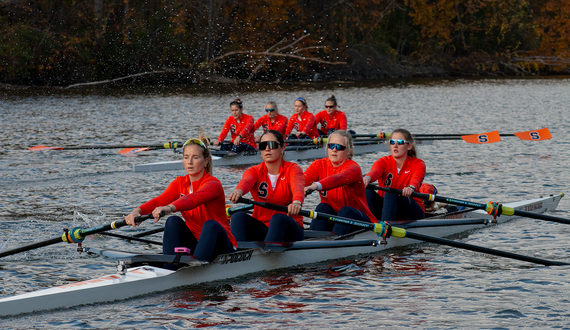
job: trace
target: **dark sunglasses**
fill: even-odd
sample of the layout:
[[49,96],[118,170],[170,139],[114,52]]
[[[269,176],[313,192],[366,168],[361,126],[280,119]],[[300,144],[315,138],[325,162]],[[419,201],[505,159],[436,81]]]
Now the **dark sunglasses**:
[[272,112],[278,109],[274,108],[266,108],[265,111],[268,112]]
[[276,141],[265,141],[259,143],[259,150],[265,150],[268,146],[270,150],[276,149],[280,147],[280,143]]
[[341,145],[336,143],[329,143],[328,146],[329,149],[332,150],[336,148],[337,150],[338,151],[342,151],[346,149],[346,146]]
[[396,140],[392,139],[389,140],[390,145],[396,145],[394,144],[400,145],[409,144],[409,141],[401,139]]
[[336,106],[334,105],[332,106],[325,106],[325,108],[333,108]]

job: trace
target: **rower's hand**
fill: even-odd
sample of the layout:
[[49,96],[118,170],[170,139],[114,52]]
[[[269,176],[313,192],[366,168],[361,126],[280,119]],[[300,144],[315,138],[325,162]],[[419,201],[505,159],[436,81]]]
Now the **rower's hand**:
[[243,191],[240,189],[236,189],[226,197],[233,203],[238,203],[238,199],[242,197],[243,195]]
[[233,144],[237,146],[239,145],[241,139],[242,138],[238,135],[234,140]]
[[402,196],[405,197],[410,197],[414,191],[415,190],[409,187],[404,187],[406,188],[402,189]]
[[301,204],[296,203],[292,203],[288,205],[288,213],[286,213],[290,216],[294,216],[298,215],[301,209]]
[[159,221],[160,218],[169,214],[173,212],[172,207],[169,205],[166,206],[158,207],[153,210],[152,214],[155,220],[154,221],[155,223]]
[[214,141],[214,145],[217,146],[221,145],[220,144],[220,142],[221,141],[218,140]]
[[305,136],[305,133],[301,131],[302,132],[297,132],[296,134],[297,138],[299,138],[303,136],[304,134]]
[[318,189],[318,185],[315,183],[310,184],[312,185],[307,186],[304,188],[305,196],[309,195],[310,194]]
[[130,214],[125,217],[125,222],[127,225],[131,225],[134,228],[136,228],[136,225],[135,218],[141,216],[140,209],[138,208],[137,208],[130,213]]
[[371,181],[371,177],[367,176],[364,176],[363,179],[364,185],[365,187],[369,185],[372,180]]

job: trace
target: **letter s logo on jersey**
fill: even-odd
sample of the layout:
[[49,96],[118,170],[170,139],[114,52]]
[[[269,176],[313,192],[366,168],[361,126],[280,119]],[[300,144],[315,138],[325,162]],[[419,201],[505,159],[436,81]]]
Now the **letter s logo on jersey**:
[[325,120],[323,120],[322,125],[322,127],[326,129],[328,124],[329,123]]
[[387,187],[391,187],[391,186],[393,179],[393,174],[391,173],[389,173],[386,178],[385,182],[385,186]]
[[230,125],[231,128],[230,129],[232,133],[236,133],[236,126],[234,124]]
[[261,182],[258,188],[258,197],[263,199],[267,198],[268,194],[268,190],[269,186],[265,181],[263,182]]

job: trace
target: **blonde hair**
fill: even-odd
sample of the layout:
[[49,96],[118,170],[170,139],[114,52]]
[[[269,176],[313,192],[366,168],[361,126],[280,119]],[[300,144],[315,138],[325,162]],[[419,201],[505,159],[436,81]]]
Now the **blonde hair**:
[[348,159],[352,159],[354,155],[354,148],[353,139],[351,134],[344,130],[336,130],[328,136],[327,141],[327,146],[326,146],[328,149],[328,144],[332,136],[337,135],[338,135],[344,138],[348,153],[347,156]]
[[213,165],[212,158],[209,146],[210,146],[210,140],[205,134],[201,133],[200,134],[198,138],[205,145],[203,146],[195,142],[190,140],[183,148],[183,153],[187,146],[194,145],[199,147],[203,150],[202,153],[203,157],[208,160],[208,162],[205,168],[205,169],[211,176],[213,173]]

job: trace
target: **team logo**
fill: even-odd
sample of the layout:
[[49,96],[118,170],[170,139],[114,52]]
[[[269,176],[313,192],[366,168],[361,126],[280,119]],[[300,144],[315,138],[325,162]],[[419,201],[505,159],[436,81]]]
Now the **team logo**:
[[261,182],[258,188],[258,197],[266,199],[268,195],[268,190],[269,186],[267,182],[263,181],[265,182]]
[[326,129],[328,125],[327,121],[325,119],[322,123],[322,127]]
[[320,195],[325,198],[327,197],[327,191],[319,191]]
[[230,129],[232,133],[236,133],[236,127],[233,123],[230,127]]
[[393,174],[391,173],[389,173],[386,178],[385,182],[385,186],[387,187],[391,187],[391,186],[393,179]]
[[269,130],[269,125],[267,124],[263,124],[263,131],[266,132]]

